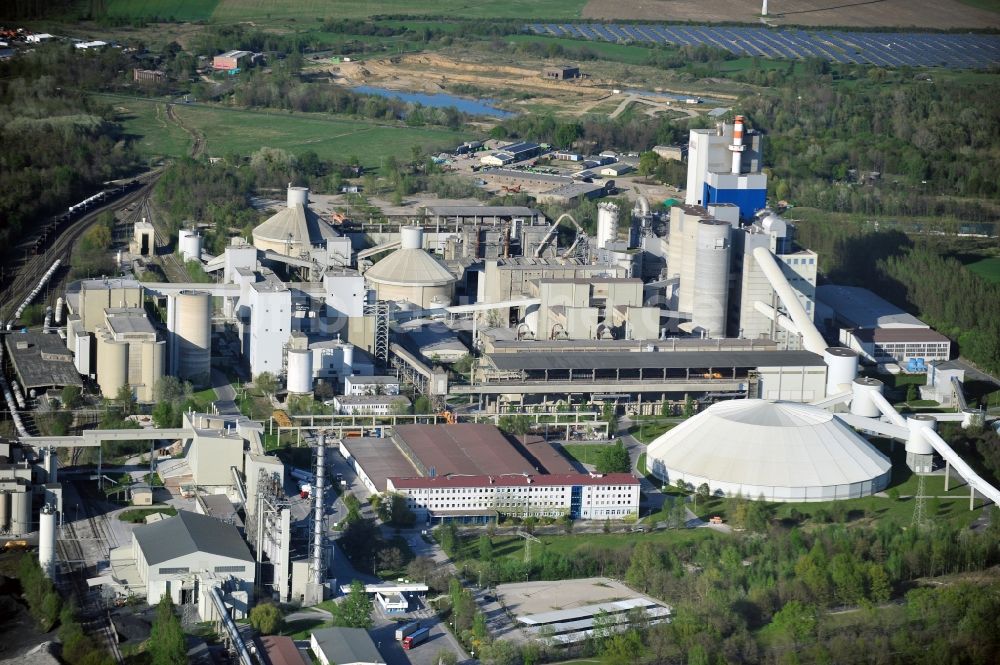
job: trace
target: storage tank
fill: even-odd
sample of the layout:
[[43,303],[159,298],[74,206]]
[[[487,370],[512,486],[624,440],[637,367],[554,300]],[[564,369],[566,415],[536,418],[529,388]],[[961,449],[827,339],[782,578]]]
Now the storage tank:
[[62,296],[57,298],[55,310],[55,322],[59,324],[63,323],[63,317],[65,302]]
[[5,532],[9,527],[10,499],[11,494],[4,492],[0,492],[0,532]]
[[928,439],[922,434],[922,430],[927,430],[936,431],[937,427],[937,423],[933,416],[927,415],[916,415],[907,417],[906,421],[910,432],[906,444],[905,449],[908,454],[927,455],[933,454],[933,448]]
[[596,249],[604,249],[608,243],[617,240],[619,210],[618,206],[612,203],[605,202],[598,205],[597,233],[596,241],[597,245]]
[[165,343],[161,341],[150,341],[142,344],[142,378],[143,390],[138,399],[145,402],[154,402],[154,390],[156,385],[164,375],[164,369]]
[[313,388],[312,359],[312,352],[307,349],[290,349],[287,354],[287,379],[286,383],[288,392],[295,394],[307,394],[312,392]]
[[203,246],[203,238],[196,229],[182,229],[179,233],[179,248],[183,258],[185,261],[192,260],[200,260]]
[[105,331],[97,336],[97,381],[103,396],[107,398],[115,398],[120,388],[128,382],[128,344],[116,342],[110,334]]
[[725,222],[710,219],[698,221],[698,225],[695,252],[695,278],[693,298],[692,324],[705,330],[710,338],[721,338],[725,336],[731,243],[730,239],[731,225]]
[[827,367],[827,381],[826,394],[830,396],[849,389],[858,373],[859,358],[857,352],[844,347],[829,347],[824,352],[824,357]]
[[526,306],[526,311],[524,321],[533,336],[538,337],[538,326],[540,305],[536,304]]
[[178,375],[182,380],[207,382],[210,371],[210,337],[211,297],[207,291],[183,290],[176,295],[176,328],[174,332],[176,339],[175,348],[178,356],[176,366]]
[[50,579],[54,578],[56,562],[55,556],[56,540],[56,510],[50,505],[46,504],[42,508],[39,517],[38,561],[44,575]]
[[308,201],[309,188],[305,187],[294,187],[289,185],[287,189],[287,208],[293,208],[297,205],[306,205]]
[[343,374],[346,376],[353,374],[353,363],[354,347],[352,344],[348,344],[343,347]]
[[31,513],[32,496],[30,491],[24,491],[22,492],[15,492],[10,495],[10,504],[11,508],[10,515],[10,534],[14,536],[22,536],[32,532]]
[[364,277],[376,291],[378,300],[394,301],[398,304],[409,302],[417,308],[429,308],[432,302],[447,300],[450,304],[454,291],[455,278],[450,271],[428,252],[422,249],[423,241],[423,231],[420,227],[409,226],[401,228],[400,237],[401,247],[376,263],[364,273]]
[[879,417],[881,412],[871,397],[872,393],[882,393],[883,386],[882,382],[876,379],[864,377],[859,377],[852,382],[852,399],[850,405],[850,412],[854,415],[873,418]]
[[416,226],[405,226],[400,229],[400,237],[401,249],[423,249],[423,228]]

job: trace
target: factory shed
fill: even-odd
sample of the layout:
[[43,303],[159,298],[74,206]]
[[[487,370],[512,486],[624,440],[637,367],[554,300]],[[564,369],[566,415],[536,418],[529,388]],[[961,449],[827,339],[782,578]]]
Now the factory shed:
[[868,496],[884,489],[890,480],[891,464],[889,459],[830,412],[812,405],[754,399],[746,399],[717,403],[658,438],[648,448],[649,469],[661,480],[672,485],[682,481],[692,489],[706,483],[713,494],[723,496],[745,496],[751,499],[762,497],[768,501],[825,501]]
[[398,446],[424,476],[437,476],[451,474],[470,474],[474,475],[535,473],[532,464],[521,455],[504,435],[495,426],[475,423],[459,423],[450,425],[401,425],[394,429],[393,438]]
[[26,392],[33,390],[38,391],[52,387],[83,386],[80,377],[73,363],[72,353],[67,349],[64,341],[57,335],[30,331],[25,333],[7,334],[5,342],[13,368],[19,382]]
[[836,320],[843,326],[851,328],[929,328],[928,324],[892,304],[865,288],[839,285],[822,285],[816,287],[816,298],[834,311]]
[[313,631],[310,640],[312,650],[317,659],[324,665],[383,665],[385,662],[368,633],[364,629],[356,628],[333,627]]
[[388,478],[396,476],[409,477],[418,473],[414,466],[403,454],[391,438],[362,437],[343,439],[340,445],[340,452],[352,466],[368,490],[374,493],[386,492]]
[[294,640],[287,636],[267,635],[261,637],[260,641],[267,659],[267,662],[271,665],[308,665],[308,661],[303,656],[295,644]]

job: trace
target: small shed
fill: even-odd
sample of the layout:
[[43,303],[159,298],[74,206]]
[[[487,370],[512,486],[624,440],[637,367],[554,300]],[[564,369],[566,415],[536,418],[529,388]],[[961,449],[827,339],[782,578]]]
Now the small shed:
[[147,484],[135,484],[130,489],[132,504],[136,506],[151,506],[153,503],[153,488]]
[[547,79],[558,80],[566,80],[578,78],[580,77],[580,71],[579,67],[567,65],[562,65],[560,66],[548,67],[543,70],[543,77]]

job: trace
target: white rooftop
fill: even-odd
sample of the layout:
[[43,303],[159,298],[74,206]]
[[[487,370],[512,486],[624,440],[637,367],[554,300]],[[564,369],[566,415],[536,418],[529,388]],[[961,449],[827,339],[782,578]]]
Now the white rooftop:
[[816,288],[816,298],[835,311],[837,316],[847,322],[854,328],[929,328],[927,324],[885,300],[869,290],[861,287],[838,285],[821,285]]

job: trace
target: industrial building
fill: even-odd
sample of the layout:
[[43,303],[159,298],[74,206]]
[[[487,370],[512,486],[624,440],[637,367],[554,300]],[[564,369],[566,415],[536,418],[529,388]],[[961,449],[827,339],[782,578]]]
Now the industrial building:
[[520,142],[501,147],[495,152],[480,159],[481,164],[488,166],[501,166],[526,160],[539,155],[542,150],[538,144],[527,142]]
[[105,325],[95,329],[97,360],[97,380],[103,396],[113,400],[123,386],[128,385],[138,402],[153,403],[156,385],[163,376],[166,359],[166,343],[161,340],[143,308],[106,308],[105,313]]
[[951,343],[948,338],[931,329],[929,325],[862,287],[835,285],[822,285],[816,290],[821,309],[817,312],[830,334],[836,335],[841,343],[857,352],[870,362],[882,365],[898,364],[916,371],[924,371],[928,363],[949,360],[951,356]]
[[61,388],[67,386],[81,386],[82,383],[73,363],[73,356],[66,348],[62,340],[57,335],[30,331],[7,335],[4,341],[16,379],[26,396],[30,397],[39,394],[50,388]]
[[[255,577],[255,561],[235,526],[223,523],[213,518],[181,510],[177,515],[152,524],[139,527],[133,531],[131,555],[141,586],[128,589],[133,593],[140,592],[149,604],[156,604],[163,595],[170,595],[174,603],[180,605],[197,604],[202,620],[211,620],[217,613],[211,598],[214,588],[222,591],[237,618],[246,615],[253,597]],[[119,561],[125,557],[123,552],[112,558]]]
[[316,659],[323,665],[384,665],[385,662],[372,639],[364,629],[356,628],[332,627],[312,631],[310,638],[310,647]]
[[676,485],[680,481],[693,490],[706,483],[711,493],[721,496],[796,502],[825,501],[868,496],[884,489],[889,483],[892,465],[889,459],[830,412],[816,406],[769,400],[748,399],[716,403],[650,443],[647,460],[651,472],[666,484]]
[[213,57],[213,69],[233,72],[245,67],[252,55],[250,51],[236,50],[232,50]]
[[578,66],[563,65],[559,66],[548,67],[543,70],[542,74],[544,78],[552,80],[568,80],[580,77],[580,70]]
[[522,582],[496,585],[496,595],[514,623],[529,636],[552,646],[562,646],[579,643],[593,637],[599,615],[607,618],[599,626],[605,631],[626,631],[636,620],[646,625],[668,621],[672,611],[671,607],[639,593],[616,580],[605,578],[583,578],[569,580]]
[[500,515],[514,518],[567,516],[573,519],[601,520],[606,519],[618,520],[638,516],[640,481],[630,474],[591,474],[513,475],[499,474],[489,475],[459,475],[413,478],[389,477],[387,490],[406,498],[407,505],[420,522],[441,523],[449,521],[488,522]]
[[343,395],[334,397],[330,402],[338,414],[349,415],[382,416],[409,412],[411,403],[408,397],[401,395]]
[[325,267],[349,267],[351,263],[351,246],[350,239],[341,235],[331,224],[317,215],[308,205],[309,188],[289,186],[287,192],[287,204],[274,215],[253,229],[253,245],[266,254],[271,253],[290,258],[303,259],[309,262],[314,260]]
[[758,131],[745,129],[743,116],[736,116],[733,125],[721,123],[713,129],[691,129],[688,156],[689,165],[685,204],[708,206],[713,204],[728,203],[738,206],[740,219],[749,220],[766,205],[767,177],[763,172],[762,137]]
[[384,395],[391,396],[400,394],[400,379],[393,376],[348,376],[344,378],[344,395]]

